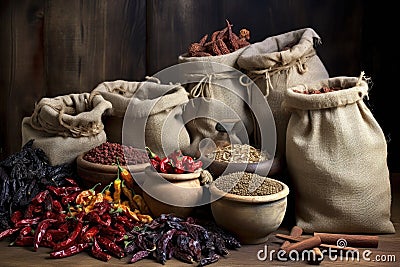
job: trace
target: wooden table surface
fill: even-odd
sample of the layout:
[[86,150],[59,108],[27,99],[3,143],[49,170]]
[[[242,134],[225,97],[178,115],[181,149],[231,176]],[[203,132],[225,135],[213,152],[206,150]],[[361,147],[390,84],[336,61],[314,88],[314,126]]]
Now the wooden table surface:
[[[379,235],[379,248],[367,249],[371,252],[366,255],[369,260],[362,258],[363,253],[366,249],[360,249],[360,261],[346,261],[345,257],[336,259],[326,256],[320,266],[400,266],[400,174],[394,174],[392,178],[392,196],[393,200],[392,207],[392,217],[396,230],[396,234]],[[74,256],[63,259],[48,259],[50,249],[42,248],[35,252],[31,248],[13,247],[8,247],[7,241],[0,241],[0,267],[25,266],[38,266],[42,267],[49,266],[110,266],[122,266],[126,265],[129,258],[118,259],[113,258],[108,262],[103,262],[96,259],[84,252]],[[263,258],[266,247],[269,255],[270,251],[279,248],[281,240],[275,237],[275,233],[281,233],[288,234],[289,228],[284,225],[271,235],[266,244],[250,245],[244,245],[240,248],[236,250],[231,250],[229,254],[215,263],[208,266],[306,266],[310,266],[308,263],[300,261],[292,261],[282,262],[275,259],[258,260],[257,253]],[[145,259],[133,264],[137,266],[196,266],[173,259],[168,260],[165,265],[160,264],[151,259]],[[390,260],[385,262],[379,261],[379,258]]]

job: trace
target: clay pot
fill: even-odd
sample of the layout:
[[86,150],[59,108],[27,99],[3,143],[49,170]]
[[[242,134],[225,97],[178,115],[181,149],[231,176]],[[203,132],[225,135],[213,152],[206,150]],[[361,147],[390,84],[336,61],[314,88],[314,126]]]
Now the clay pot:
[[[78,176],[82,179],[83,185],[87,188],[91,188],[96,184],[100,182],[101,184],[95,188],[97,190],[101,190],[110,183],[114,181],[117,177],[118,166],[114,165],[107,165],[89,162],[83,158],[84,154],[82,154],[77,157],[76,161],[77,165],[77,172]],[[144,175],[141,175],[140,172],[144,172],[145,168],[151,164],[149,163],[148,163],[134,165],[124,166],[123,167],[128,169],[131,173],[136,183],[133,189],[135,193],[141,195],[142,191],[140,186],[143,182]]]
[[273,160],[269,160],[263,161],[256,163],[240,163],[228,162],[230,163],[214,160],[212,161],[207,168],[207,169],[212,175],[214,179],[217,179],[219,176],[235,172],[243,172],[256,173],[260,175],[269,177],[278,174],[282,169],[281,159],[275,158]]
[[153,216],[157,217],[163,214],[167,214],[172,213],[177,216],[185,218],[191,215],[195,208],[201,200],[203,196],[203,188],[201,187],[199,179],[201,173],[170,174],[158,173],[151,167],[147,167],[145,170],[146,177],[142,187],[143,191],[143,197],[149,208]]
[[[216,223],[221,227],[234,234],[242,244],[257,244],[264,243],[267,239],[269,234],[278,229],[284,218],[287,206],[287,196],[289,193],[289,189],[287,185],[274,179],[267,178],[281,183],[284,189],[277,193],[263,196],[244,196],[227,193],[217,188],[213,182],[210,186],[210,190],[212,202],[211,203],[211,212]],[[217,179],[224,179],[223,175]]]

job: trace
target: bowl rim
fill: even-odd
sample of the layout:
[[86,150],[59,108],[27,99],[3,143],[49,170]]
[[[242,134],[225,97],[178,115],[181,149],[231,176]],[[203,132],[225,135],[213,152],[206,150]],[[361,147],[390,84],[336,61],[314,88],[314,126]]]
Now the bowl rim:
[[[277,182],[283,186],[282,190],[274,194],[267,195],[261,196],[244,196],[225,192],[225,191],[221,190],[215,185],[215,181],[211,183],[209,188],[213,202],[221,198],[228,200],[246,203],[257,203],[274,202],[283,199],[287,197],[290,191],[288,186],[284,183],[278,180],[268,177],[264,177],[264,178]],[[217,180],[225,178],[221,175]]]
[[159,175],[167,180],[174,181],[182,181],[192,179],[199,178],[201,174],[200,172],[186,173],[180,174],[176,174],[162,173],[155,171],[153,167],[151,166],[147,166],[145,169],[145,173],[150,175],[154,175],[158,174]]
[[[110,165],[95,163],[86,160],[82,157],[87,153],[81,153],[76,159],[78,168],[79,167],[84,168],[90,170],[94,170],[98,171],[100,169],[107,170],[111,172],[113,171],[117,172],[118,165]],[[144,163],[140,164],[123,166],[122,165],[120,166],[126,168],[130,171],[137,172],[144,171],[144,169],[150,165],[149,161],[148,163]]]

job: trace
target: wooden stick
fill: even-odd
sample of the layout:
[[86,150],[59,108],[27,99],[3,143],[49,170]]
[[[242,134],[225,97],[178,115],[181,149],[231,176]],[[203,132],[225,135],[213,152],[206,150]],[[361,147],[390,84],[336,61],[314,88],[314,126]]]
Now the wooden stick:
[[[323,248],[339,250],[343,250],[348,251],[346,250],[353,251],[358,251],[358,249],[353,247],[343,247],[335,245],[326,244],[322,244],[318,247]],[[299,242],[309,238],[305,237],[292,237],[288,235],[280,234],[278,234],[274,235],[278,238],[279,238],[293,242]]]
[[309,258],[308,263],[314,265],[318,265],[323,261],[324,257],[324,256],[319,247],[314,247],[313,250],[314,255],[312,255],[316,258],[310,259]]
[[343,243],[347,245],[345,246],[350,246],[368,248],[376,248],[378,247],[379,237],[377,236],[359,235],[341,234],[323,233],[316,232],[315,231],[314,236],[318,236],[322,239],[322,243],[328,244],[339,245],[338,242],[343,241]]
[[[297,226],[293,226],[290,233],[290,236],[295,237],[300,237],[302,235],[303,231],[301,227]],[[283,249],[291,244],[291,242],[287,240],[281,245],[280,249]]]
[[296,243],[291,244],[285,248],[283,249],[286,253],[290,253],[291,251],[296,250],[297,252],[301,252],[305,250],[312,249],[321,245],[321,240],[319,236],[313,236],[313,237],[306,239]]

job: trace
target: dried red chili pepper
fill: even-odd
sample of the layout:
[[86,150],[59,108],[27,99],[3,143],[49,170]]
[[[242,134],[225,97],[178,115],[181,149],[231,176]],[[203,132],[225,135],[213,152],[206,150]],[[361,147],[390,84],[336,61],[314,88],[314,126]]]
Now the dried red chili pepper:
[[65,178],[63,179],[71,184],[71,186],[79,186],[77,182],[76,183],[75,179],[67,177],[68,178]]
[[175,163],[174,169],[174,173],[179,174],[185,173],[185,169],[184,165],[182,161],[179,161]]
[[100,226],[96,225],[94,226],[93,226],[85,232],[85,233],[82,237],[82,241],[85,242],[92,242],[95,238],[95,237],[99,232],[99,227]]
[[148,157],[151,159],[153,159],[159,162],[161,161],[161,159],[158,155],[151,151],[152,150],[148,147],[145,147],[146,150],[148,154]]
[[[82,231],[83,225],[82,221],[78,219],[76,222],[76,224],[72,233],[67,239],[55,245],[54,250],[56,251],[64,249],[68,247],[75,242],[75,241]],[[78,215],[77,218],[78,216],[80,217],[82,215]]]
[[20,230],[20,228],[18,227],[16,228],[9,228],[5,230],[0,233],[0,240],[1,240],[12,235]]
[[47,189],[39,193],[32,199],[31,203],[35,204],[39,204],[43,202],[46,198],[49,193],[49,189],[48,191]]
[[126,255],[125,254],[122,248],[117,245],[116,243],[109,239],[105,237],[99,236],[97,239],[98,242],[100,246],[107,250],[115,256],[119,258],[122,258]]
[[172,163],[168,157],[166,157],[162,159],[160,163],[160,171],[163,173],[173,173],[174,169],[173,165],[172,164]]
[[14,224],[22,219],[23,219],[23,213],[19,210],[18,210],[13,213],[12,214],[10,219],[13,224],[14,222]]
[[19,221],[16,224],[15,222],[15,227],[18,228],[24,227],[26,226],[30,226],[38,224],[38,223],[41,219],[41,217],[36,217],[34,218],[29,218],[23,219]]
[[58,221],[54,219],[45,219],[39,223],[36,230],[35,229],[34,244],[34,249],[35,251],[38,249],[41,242],[47,230],[47,228],[51,226],[53,222],[54,223]]
[[98,259],[106,262],[110,260],[112,256],[103,251],[101,247],[100,247],[96,238],[93,239],[93,244],[91,249],[91,253],[94,257]]
[[75,255],[83,251],[90,246],[90,243],[78,243],[80,244],[76,244],[65,249],[54,251],[50,253],[50,258],[63,258]]
[[33,246],[34,241],[34,237],[32,236],[25,236],[23,237],[18,237],[13,243],[13,245],[20,246]]
[[78,192],[74,192],[68,195],[62,197],[61,202],[64,206],[65,206],[69,205],[67,204],[73,202],[80,193],[82,191],[76,191]]
[[139,251],[135,253],[132,257],[130,261],[130,263],[134,263],[150,255],[151,252],[147,250],[141,250],[143,251]]
[[33,233],[33,230],[31,226],[26,226],[22,228],[19,233],[19,236],[22,237],[26,236]]
[[150,162],[154,169],[158,172],[160,172],[160,161],[158,161],[154,159],[150,159]]
[[58,196],[62,197],[70,194],[74,192],[81,191],[81,188],[78,186],[73,186],[57,187],[49,185],[48,187],[47,185],[47,189],[51,192],[56,196]]
[[85,219],[86,220],[92,223],[105,226],[109,226],[110,225],[107,221],[103,221],[99,214],[97,212],[93,211],[86,214]]

